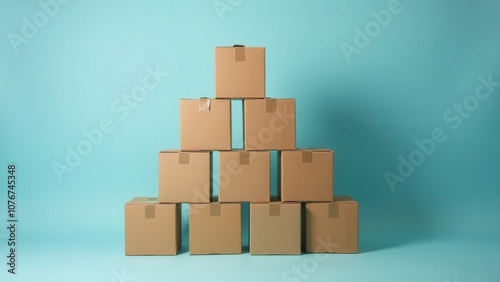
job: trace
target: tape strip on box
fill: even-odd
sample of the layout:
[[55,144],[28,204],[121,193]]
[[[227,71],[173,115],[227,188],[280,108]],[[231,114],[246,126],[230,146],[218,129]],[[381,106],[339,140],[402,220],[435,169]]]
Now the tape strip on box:
[[250,152],[246,151],[241,151],[239,154],[239,164],[242,165],[248,165],[250,161],[249,162],[250,156]]
[[276,99],[266,99],[266,112],[268,113],[272,113],[276,112]]
[[305,163],[312,163],[313,161],[313,152],[310,150],[303,150],[302,153],[302,162]]
[[221,212],[220,203],[212,203],[208,204],[210,205],[210,216],[220,216]]
[[235,53],[235,61],[238,62],[244,62],[246,60],[245,47],[242,45],[234,45]]
[[145,218],[148,219],[154,219],[155,217],[155,208],[156,204],[157,203],[147,202],[145,204]]
[[328,207],[329,217],[330,218],[338,218],[339,216],[339,205],[336,203],[329,203]]
[[199,103],[199,112],[210,112],[211,104],[211,99],[206,97],[202,97],[204,98],[200,98]]
[[269,216],[280,216],[280,208],[281,204],[279,203],[270,203],[269,206]]
[[188,152],[179,152],[179,159],[178,163],[181,164],[189,164],[190,160],[190,153]]

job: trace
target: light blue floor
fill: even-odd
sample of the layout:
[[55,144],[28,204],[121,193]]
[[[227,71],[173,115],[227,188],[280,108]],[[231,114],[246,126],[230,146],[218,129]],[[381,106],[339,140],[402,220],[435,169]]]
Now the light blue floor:
[[500,238],[458,237],[417,239],[409,243],[392,245],[387,244],[389,238],[380,238],[381,245],[372,237],[371,245],[361,242],[359,255],[332,254],[291,256],[251,256],[247,252],[241,255],[224,255],[190,256],[184,245],[179,256],[171,257],[127,257],[123,255],[123,247],[119,239],[113,244],[105,244],[99,242],[76,244],[70,241],[63,243],[30,243],[22,246],[19,256],[18,274],[13,277],[2,270],[0,281],[113,281],[121,282],[130,281],[253,281],[261,280],[268,281],[424,281],[432,282],[498,281],[500,274]]

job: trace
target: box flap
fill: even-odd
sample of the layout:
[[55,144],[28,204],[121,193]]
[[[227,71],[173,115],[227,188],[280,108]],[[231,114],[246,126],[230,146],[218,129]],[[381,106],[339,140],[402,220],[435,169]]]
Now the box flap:
[[157,198],[147,197],[136,197],[125,204],[127,205],[144,205],[149,202],[151,203],[155,203],[157,202]]
[[330,149],[320,148],[297,148],[297,151],[304,151],[321,152],[332,152],[334,151]]
[[160,151],[159,154],[175,154],[182,153],[182,152],[191,154],[202,153],[209,153],[213,152],[210,150],[203,150],[183,151],[175,149],[167,149]]
[[344,195],[340,195],[338,196],[334,196],[334,201],[335,203],[348,204],[358,204],[354,199],[349,196]]
[[165,149],[163,150],[162,150],[158,153],[177,153],[181,151],[174,149]]

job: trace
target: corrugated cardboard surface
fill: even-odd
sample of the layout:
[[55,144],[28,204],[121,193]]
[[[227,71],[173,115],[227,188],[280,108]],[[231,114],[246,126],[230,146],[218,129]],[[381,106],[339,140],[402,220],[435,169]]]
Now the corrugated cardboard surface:
[[158,204],[156,198],[134,198],[125,205],[125,251],[126,255],[176,255],[181,244],[181,204]]
[[301,254],[301,207],[300,203],[289,203],[274,202],[270,203],[250,203],[250,254]]
[[190,254],[240,254],[242,249],[241,242],[241,203],[215,203],[205,204],[189,204],[189,244]]
[[248,99],[244,101],[244,142],[245,150],[296,150],[296,130],[295,103],[295,99]]
[[159,186],[158,190],[159,198],[159,202],[166,203],[191,202],[206,203],[210,202],[211,185],[211,162],[212,152],[181,152],[173,150],[166,150],[159,152],[159,167],[158,171],[159,181]]
[[324,149],[285,151],[281,152],[281,200],[286,201],[314,202],[317,201],[332,201],[333,197],[333,163],[333,151]]
[[351,198],[346,196],[335,196],[335,200],[332,202],[318,203],[306,203],[305,207],[306,211],[306,251],[310,252],[325,253],[323,252],[334,253],[358,253],[358,203]]
[[[231,150],[231,104],[229,99],[196,99],[194,100],[180,99],[180,144],[181,150],[193,151],[202,150]],[[209,107],[207,104],[209,101]]]
[[270,151],[230,151],[228,152],[220,152],[219,157],[219,171],[220,177],[219,196],[220,202],[270,202]]
[[265,47],[215,47],[215,98],[265,98]]

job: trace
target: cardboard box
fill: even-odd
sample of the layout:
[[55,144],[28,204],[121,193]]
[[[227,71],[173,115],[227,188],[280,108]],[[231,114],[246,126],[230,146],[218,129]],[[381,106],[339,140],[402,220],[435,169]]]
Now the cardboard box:
[[305,203],[306,215],[306,251],[317,253],[358,253],[358,203],[351,198],[346,196],[335,196],[334,202],[320,203]]
[[219,153],[219,198],[220,202],[270,202],[270,151],[228,151]]
[[191,151],[208,150],[231,150],[231,104],[229,99],[220,99],[218,100],[206,98],[201,99],[191,100],[184,99],[180,100],[180,143],[181,150]]
[[296,130],[295,107],[295,99],[248,99],[244,101],[244,142],[245,150],[296,150]]
[[300,203],[292,203],[273,202],[269,203],[250,203],[250,254],[301,254],[301,207]]
[[265,98],[265,47],[215,47],[215,98]]
[[328,201],[332,201],[333,197],[333,151],[325,149],[316,149],[312,150],[281,151],[281,197],[282,201],[296,201],[305,202]]
[[125,255],[176,255],[181,245],[181,204],[158,204],[157,198],[150,198],[140,197],[130,200],[125,206]]
[[206,203],[210,202],[211,190],[211,179],[212,171],[211,167],[212,161],[212,153],[207,151],[203,152],[185,152],[173,150],[166,150],[159,152],[158,175],[159,179],[158,184],[159,203],[179,203],[183,202],[196,203]]
[[241,254],[242,249],[241,242],[241,203],[225,203],[213,202],[206,204],[189,204],[189,244],[190,254]]

